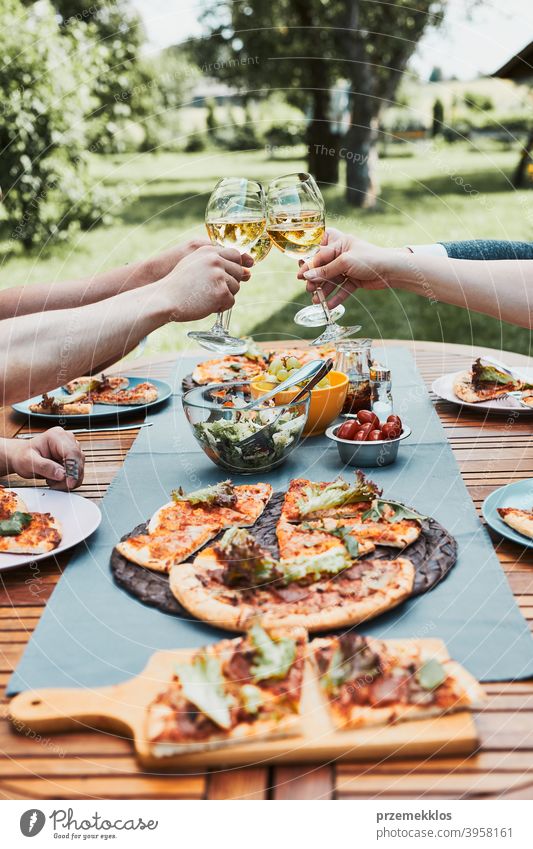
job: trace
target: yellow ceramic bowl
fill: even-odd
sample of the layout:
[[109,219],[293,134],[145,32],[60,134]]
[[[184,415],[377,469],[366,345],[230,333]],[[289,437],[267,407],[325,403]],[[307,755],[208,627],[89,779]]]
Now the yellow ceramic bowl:
[[[348,386],[348,378],[346,374],[333,370],[327,375],[331,386],[311,389],[311,395],[308,418],[302,435],[312,436],[324,433],[330,424],[337,418],[341,411],[346,397]],[[255,399],[273,388],[273,384],[260,376],[251,382],[251,393]],[[283,405],[290,401],[300,390],[296,387],[279,393],[274,398],[276,405]]]

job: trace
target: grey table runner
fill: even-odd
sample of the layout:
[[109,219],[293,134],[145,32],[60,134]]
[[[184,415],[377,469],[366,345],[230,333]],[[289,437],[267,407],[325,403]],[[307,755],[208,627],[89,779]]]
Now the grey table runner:
[[[140,603],[114,584],[109,568],[109,555],[118,538],[151,515],[179,484],[188,489],[219,480],[225,475],[199,451],[182,413],[180,391],[182,376],[190,371],[195,359],[183,357],[178,363],[173,378],[174,393],[169,404],[149,415],[155,426],[142,430],[103,501],[103,523],[85,546],[78,547],[50,599],[37,628],[8,687],[9,696],[28,688],[85,686],[92,687],[119,682],[141,671],[151,654],[158,649],[198,646],[218,639],[223,633],[208,625],[168,615]],[[367,470],[389,497],[398,499],[439,520],[459,541],[459,560],[449,576],[431,591],[360,628],[364,633],[380,637],[441,637],[453,656],[481,680],[506,680],[533,676],[533,640],[515,602],[488,535],[478,519],[443,430],[409,352],[403,348],[388,348],[378,354],[392,365],[395,407],[414,432],[402,445],[397,463],[387,468]],[[318,480],[330,480],[338,474],[353,475],[353,469],[342,469],[335,447],[324,436],[307,440],[278,471],[234,481],[267,480],[277,489],[283,489],[291,477],[305,476]]]

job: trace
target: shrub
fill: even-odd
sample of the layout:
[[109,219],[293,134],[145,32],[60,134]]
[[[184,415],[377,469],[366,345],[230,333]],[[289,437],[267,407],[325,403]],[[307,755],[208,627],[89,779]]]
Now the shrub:
[[107,195],[91,191],[86,164],[84,118],[93,105],[88,67],[96,58],[86,40],[82,26],[75,22],[69,25],[69,35],[62,35],[54,12],[48,0],[27,8],[19,0],[2,0],[0,16],[0,88],[2,95],[0,110],[0,181],[5,197],[5,208],[12,238],[28,247],[67,237],[76,228],[93,224],[101,218]]

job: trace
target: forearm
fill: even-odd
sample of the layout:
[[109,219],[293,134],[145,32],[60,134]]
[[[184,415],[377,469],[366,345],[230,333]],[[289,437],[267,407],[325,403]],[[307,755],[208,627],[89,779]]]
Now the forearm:
[[106,302],[105,309],[98,302],[69,311],[56,310],[0,321],[0,366],[2,378],[3,395],[0,399],[0,407],[50,390],[69,380],[94,370],[99,364],[117,361],[135,347],[142,338],[169,320],[171,308],[165,299],[165,288],[159,284],[124,293]]
[[95,303],[122,293],[133,290],[158,280],[157,269],[146,262],[139,262],[89,277],[75,280],[10,288],[0,291],[0,320],[41,312],[74,308]]
[[10,444],[12,444],[14,440],[4,439],[6,438],[0,438],[0,478],[2,478],[9,474],[12,471],[9,460],[10,448]]
[[390,252],[390,268],[385,267],[383,272],[392,288],[402,288],[428,298],[463,307],[478,312],[530,329],[533,325],[532,321],[533,299],[533,260],[503,260],[483,261],[441,258],[432,256]]

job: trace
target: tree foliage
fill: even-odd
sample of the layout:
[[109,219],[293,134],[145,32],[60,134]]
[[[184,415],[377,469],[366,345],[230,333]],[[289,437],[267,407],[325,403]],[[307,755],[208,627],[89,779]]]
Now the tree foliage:
[[393,3],[383,3],[372,0],[268,0],[205,0],[204,22],[207,37],[195,41],[193,48],[197,61],[213,75],[239,86],[249,92],[266,92],[276,88],[284,90],[288,98],[309,107],[312,118],[308,131],[311,161],[318,176],[326,180],[331,173],[332,149],[338,152],[329,116],[329,91],[336,81],[342,78],[349,81],[350,99],[350,127],[347,138],[352,156],[347,161],[347,199],[358,206],[366,203],[372,190],[369,164],[376,139],[377,118],[382,107],[393,102],[398,84],[409,60],[426,28],[439,22],[447,0],[397,0]]
[[82,27],[75,22],[69,25],[68,36],[62,34],[52,6],[45,0],[34,6],[26,7],[18,0],[2,0],[0,11],[0,89],[3,93],[0,108],[0,181],[4,194],[4,205],[12,240],[21,242],[27,247],[65,237],[78,227],[89,226],[100,218],[105,198],[91,189],[85,161],[85,115],[93,109],[94,99],[85,69],[88,62],[97,63]]

